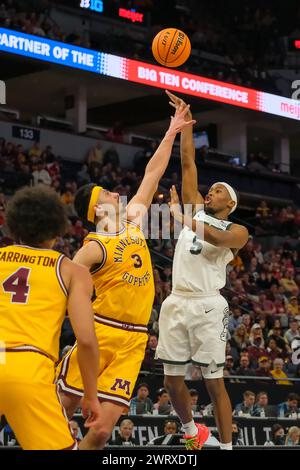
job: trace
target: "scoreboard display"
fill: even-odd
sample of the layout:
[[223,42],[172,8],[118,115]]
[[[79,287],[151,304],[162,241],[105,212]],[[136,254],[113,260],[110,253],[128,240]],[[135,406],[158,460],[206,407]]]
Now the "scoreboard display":
[[116,6],[112,8],[111,2],[107,0],[79,0],[79,7],[88,11],[89,11],[113,18],[125,21],[142,25],[145,23],[145,16],[144,12],[139,10],[138,8],[126,7],[126,1],[122,7],[122,2],[119,7]]

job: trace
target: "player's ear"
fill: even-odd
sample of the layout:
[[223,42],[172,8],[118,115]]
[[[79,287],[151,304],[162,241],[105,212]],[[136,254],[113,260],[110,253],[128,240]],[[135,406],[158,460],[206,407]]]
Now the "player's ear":
[[231,211],[234,207],[236,203],[234,203],[236,202],[232,200],[228,202],[227,206],[230,210]]
[[98,204],[94,206],[95,213],[97,217],[99,217],[103,216],[104,212],[104,209],[102,205],[100,204]]

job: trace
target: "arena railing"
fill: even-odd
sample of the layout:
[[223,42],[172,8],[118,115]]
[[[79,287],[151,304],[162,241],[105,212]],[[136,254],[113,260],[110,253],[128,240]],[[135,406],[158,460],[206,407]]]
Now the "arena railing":
[[13,117],[14,120],[20,120],[20,112],[18,110],[5,107],[6,106],[0,106],[0,114],[5,114],[9,116],[9,118]]
[[[278,385],[283,385],[285,384],[280,384],[280,381],[288,381],[292,382],[296,384],[300,382],[300,378],[291,378],[289,377],[280,379],[271,377],[263,376],[251,376],[231,375],[227,375],[229,376],[224,376],[224,380],[227,381],[236,380],[238,384],[239,382],[237,381],[259,381],[263,380],[265,383],[265,381]],[[158,376],[162,376],[163,378],[163,371],[158,369],[154,369],[153,371],[145,370],[140,370],[140,374],[144,376],[149,376],[153,375]],[[199,378],[200,381],[203,378]]]

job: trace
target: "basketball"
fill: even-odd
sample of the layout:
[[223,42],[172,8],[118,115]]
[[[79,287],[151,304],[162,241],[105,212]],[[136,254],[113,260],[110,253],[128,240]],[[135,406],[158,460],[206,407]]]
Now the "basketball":
[[153,40],[152,45],[152,51],[153,55],[157,62],[164,66],[171,67],[178,67],[185,63],[189,57],[191,52],[191,44],[189,39],[187,35],[182,31],[175,28],[168,28],[161,31],[157,34]]

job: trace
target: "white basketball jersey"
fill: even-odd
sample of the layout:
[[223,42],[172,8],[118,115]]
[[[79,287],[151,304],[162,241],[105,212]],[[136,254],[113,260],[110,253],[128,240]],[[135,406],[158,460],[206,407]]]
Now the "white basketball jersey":
[[[231,249],[222,247],[217,247],[205,241],[199,239],[195,233],[187,227],[184,227],[180,234],[175,251],[173,263],[173,290],[187,291],[195,293],[200,293],[213,292],[223,288],[226,282],[226,266],[234,257]],[[205,214],[204,210],[200,210],[194,217],[195,220],[201,221],[220,230],[226,231],[232,223],[228,221],[217,219],[212,216]]]

